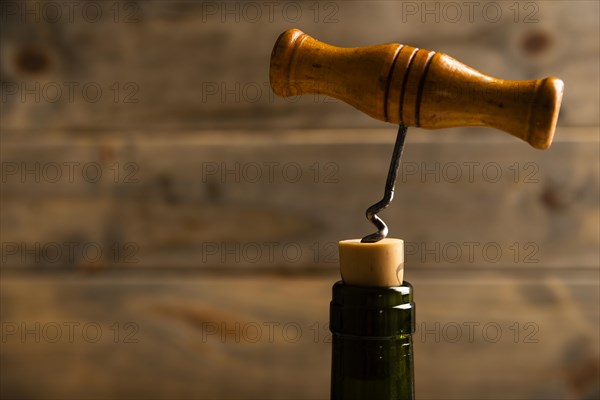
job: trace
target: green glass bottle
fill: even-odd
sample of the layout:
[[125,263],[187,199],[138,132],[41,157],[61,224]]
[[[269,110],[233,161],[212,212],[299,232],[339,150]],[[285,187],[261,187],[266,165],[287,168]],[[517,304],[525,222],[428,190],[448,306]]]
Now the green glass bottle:
[[330,304],[330,329],[332,333],[332,361],[331,400],[414,400],[414,387],[412,338],[415,328],[415,309],[412,286],[406,280],[401,286],[389,287],[367,287],[348,285],[339,280],[332,288],[333,298]]

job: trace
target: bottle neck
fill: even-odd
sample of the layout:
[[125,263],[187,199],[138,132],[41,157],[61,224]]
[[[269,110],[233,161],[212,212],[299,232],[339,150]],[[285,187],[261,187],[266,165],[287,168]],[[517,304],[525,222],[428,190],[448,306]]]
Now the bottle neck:
[[338,281],[333,287],[333,299],[330,305],[330,327],[332,334],[332,364],[331,399],[361,399],[384,400],[399,399],[406,400],[414,399],[414,388],[412,334],[414,330],[414,304],[412,300],[412,286],[407,282],[397,287],[362,287],[346,285]]

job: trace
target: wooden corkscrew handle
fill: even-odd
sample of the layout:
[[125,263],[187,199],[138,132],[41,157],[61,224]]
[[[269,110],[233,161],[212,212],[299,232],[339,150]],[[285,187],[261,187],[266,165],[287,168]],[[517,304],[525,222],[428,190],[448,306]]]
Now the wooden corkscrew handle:
[[433,129],[466,126],[486,126],[500,129],[526,141],[535,148],[546,149],[552,142],[563,93],[563,81],[553,77],[537,80],[503,80],[485,75],[459,62],[445,54],[400,44],[386,44],[357,48],[339,48],[318,41],[297,29],[290,29],[280,35],[272,51],[270,66],[270,81],[272,89],[277,95],[285,97],[311,93],[327,95],[342,100],[376,119],[397,124]]

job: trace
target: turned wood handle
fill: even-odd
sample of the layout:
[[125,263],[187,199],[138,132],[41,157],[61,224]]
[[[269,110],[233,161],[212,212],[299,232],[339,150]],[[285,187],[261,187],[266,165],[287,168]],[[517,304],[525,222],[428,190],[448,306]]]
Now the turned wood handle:
[[487,126],[503,130],[527,142],[535,148],[546,149],[551,145],[561,103],[564,83],[560,79],[551,77],[540,80],[517,81],[494,78],[483,74],[459,62],[445,54],[400,44],[386,44],[357,48],[339,48],[318,41],[297,29],[291,29],[280,35],[272,51],[270,67],[270,81],[272,89],[277,95],[285,97],[309,93],[322,94],[340,99],[376,119],[397,124],[433,129],[466,126]]

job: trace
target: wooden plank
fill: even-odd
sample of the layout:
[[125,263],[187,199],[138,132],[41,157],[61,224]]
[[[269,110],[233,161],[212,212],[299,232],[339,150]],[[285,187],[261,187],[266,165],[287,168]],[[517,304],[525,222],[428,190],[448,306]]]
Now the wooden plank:
[[[596,126],[599,122],[597,110],[599,65],[598,3],[591,1],[539,1],[520,4],[498,2],[466,3],[364,1],[312,3],[285,1],[271,3],[162,1],[122,3],[83,1],[70,13],[70,3],[54,2],[49,6],[40,1],[8,1],[3,3],[2,46],[3,71],[2,84],[2,136],[30,134],[39,138],[48,129],[65,130],[93,138],[99,129],[121,135],[132,130],[165,131],[211,129],[324,128],[379,127],[383,125],[335,99],[310,96],[289,100],[274,98],[268,84],[268,66],[271,49],[278,35],[288,28],[297,27],[323,41],[341,46],[361,46],[390,42],[397,42],[444,52],[482,71],[501,78],[528,79],[553,75],[565,80],[566,92],[559,123],[565,126]],[[52,6],[62,17],[54,18]]]
[[[187,135],[175,140],[72,141],[27,143],[7,140],[2,147],[2,263],[4,267],[138,267],[155,266],[192,267],[263,266],[296,268],[337,265],[336,241],[365,235],[374,229],[363,216],[364,210],[381,196],[394,136],[390,131],[326,131],[289,134],[276,132],[250,137],[220,131],[205,139],[194,139]],[[596,129],[559,129],[555,145],[546,152],[537,151],[512,138],[500,136],[483,129],[438,136],[411,129],[393,205],[382,214],[394,236],[406,239],[409,264],[428,266],[534,266],[545,267],[574,265],[593,268],[600,264],[598,214],[600,164]]]
[[[336,273],[321,277],[285,277],[261,273],[243,277],[229,276],[121,273],[32,275],[3,272],[1,283],[2,349],[0,354],[2,398],[109,398],[254,399],[328,399],[330,364],[330,340],[327,326],[331,284],[337,279]],[[417,307],[417,332],[414,337],[417,398],[428,399],[468,398],[491,399],[504,398],[523,399],[568,398],[598,389],[599,382],[593,368],[598,368],[598,271],[540,270],[512,271],[496,269],[448,272],[408,269],[407,277],[415,287]]]

